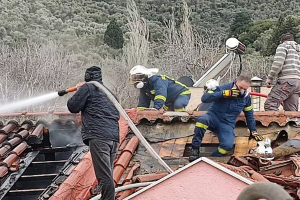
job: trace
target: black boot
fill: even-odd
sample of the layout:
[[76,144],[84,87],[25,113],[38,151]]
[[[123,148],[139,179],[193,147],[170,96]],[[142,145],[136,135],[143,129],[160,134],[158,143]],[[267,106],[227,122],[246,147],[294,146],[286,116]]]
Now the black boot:
[[199,147],[192,146],[191,154],[190,154],[189,158],[189,162],[193,162],[195,160],[199,158],[199,152],[200,154],[199,149]]

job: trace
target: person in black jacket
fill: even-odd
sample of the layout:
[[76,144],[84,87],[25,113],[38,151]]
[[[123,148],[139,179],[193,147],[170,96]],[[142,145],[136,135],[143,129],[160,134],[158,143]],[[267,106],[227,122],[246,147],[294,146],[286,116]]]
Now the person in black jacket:
[[82,128],[81,132],[84,143],[90,147],[90,150],[97,180],[102,190],[101,195],[102,193],[101,200],[115,200],[115,191],[113,177],[113,165],[119,143],[119,126],[118,122],[119,118],[119,112],[108,98],[106,94],[97,88],[94,84],[88,83],[90,81],[99,81],[102,85],[102,76],[101,69],[95,65],[86,70],[85,75],[85,80],[87,83],[83,82],[77,84],[78,90],[68,101],[67,105],[70,112],[75,113],[81,112],[82,122]]

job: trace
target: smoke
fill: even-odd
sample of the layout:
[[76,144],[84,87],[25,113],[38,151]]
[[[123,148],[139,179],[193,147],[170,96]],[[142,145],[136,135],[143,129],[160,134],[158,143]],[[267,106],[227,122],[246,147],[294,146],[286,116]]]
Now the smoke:
[[0,107],[0,113],[9,112],[15,111],[21,108],[25,108],[29,106],[36,105],[34,104],[42,103],[49,100],[54,99],[58,97],[58,93],[56,92],[52,92],[54,93],[51,93],[36,97],[25,100],[23,100],[16,102],[8,104],[1,106]]
[[67,146],[72,147],[79,146],[83,145],[82,137],[80,132],[81,128],[79,125],[79,127],[73,122],[75,121],[69,121],[64,125],[59,121],[53,121],[49,127],[50,141],[52,145],[52,147],[62,147]]

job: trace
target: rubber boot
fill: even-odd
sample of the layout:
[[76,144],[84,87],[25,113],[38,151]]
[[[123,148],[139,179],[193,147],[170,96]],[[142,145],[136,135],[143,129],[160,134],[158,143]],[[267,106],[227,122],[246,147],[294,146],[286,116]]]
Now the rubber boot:
[[193,162],[195,160],[199,158],[199,152],[200,154],[199,147],[192,146],[191,154],[190,154],[189,158],[189,162]]
[[211,157],[219,157],[226,156],[226,154],[223,154],[221,153],[217,150],[215,151],[211,154]]

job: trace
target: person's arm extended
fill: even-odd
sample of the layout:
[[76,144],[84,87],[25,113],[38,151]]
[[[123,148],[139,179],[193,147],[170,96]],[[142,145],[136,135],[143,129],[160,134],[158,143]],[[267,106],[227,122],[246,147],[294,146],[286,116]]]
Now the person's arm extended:
[[67,105],[68,108],[71,113],[77,113],[83,110],[85,106],[86,102],[90,95],[89,89],[86,83],[85,85],[81,86],[77,92],[68,100]]

